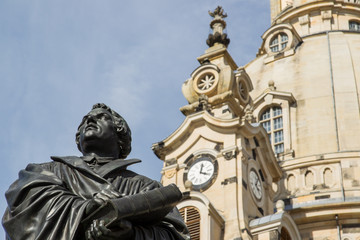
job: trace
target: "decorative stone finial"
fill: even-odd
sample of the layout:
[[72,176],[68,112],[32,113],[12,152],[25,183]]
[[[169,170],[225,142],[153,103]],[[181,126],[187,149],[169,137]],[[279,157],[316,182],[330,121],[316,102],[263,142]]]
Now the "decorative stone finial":
[[276,90],[275,83],[273,80],[270,80],[268,83],[268,85],[269,89],[273,91]]
[[193,186],[192,182],[188,180],[186,180],[184,186],[185,184],[185,188],[191,191]]
[[227,17],[227,15],[224,11],[221,6],[218,6],[214,11],[214,12],[209,11],[209,15],[214,18],[211,22],[210,26],[213,32],[211,35],[210,33],[206,42],[209,47],[211,47],[216,43],[221,43],[225,45],[227,47],[230,42],[230,39],[228,38],[226,33],[223,33],[223,31],[226,27],[226,23],[223,19]]
[[276,203],[276,206],[277,212],[283,212],[285,208],[285,204],[284,201],[280,200],[279,199]]

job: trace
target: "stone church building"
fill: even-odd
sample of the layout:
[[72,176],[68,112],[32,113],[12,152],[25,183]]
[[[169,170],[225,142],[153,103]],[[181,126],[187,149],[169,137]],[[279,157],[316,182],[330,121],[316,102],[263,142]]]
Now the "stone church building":
[[213,19],[210,24],[213,31],[207,39],[208,48],[203,55],[198,57],[199,65],[182,85],[182,91],[189,104],[180,109],[185,116],[182,125],[162,141],[153,145],[154,152],[164,162],[161,181],[165,185],[175,183],[187,196],[178,206],[189,228],[193,240],[235,240],[246,239],[261,240],[266,239],[303,240],[360,240],[360,0],[271,0],[271,25],[262,36],[263,40],[255,59],[242,67],[238,66],[227,49],[230,40],[224,32],[226,14],[220,6],[210,13]]

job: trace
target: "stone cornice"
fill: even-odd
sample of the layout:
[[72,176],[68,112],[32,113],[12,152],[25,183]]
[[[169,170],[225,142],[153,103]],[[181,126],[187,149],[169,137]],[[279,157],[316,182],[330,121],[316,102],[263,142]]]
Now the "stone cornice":
[[345,9],[359,12],[360,15],[360,4],[358,3],[350,3],[346,2],[343,0],[322,0],[324,1],[319,1],[311,2],[295,7],[286,9],[282,12],[276,17],[274,19],[272,23],[272,25],[285,22],[289,22],[293,19],[303,15],[306,13],[316,10],[329,9]]

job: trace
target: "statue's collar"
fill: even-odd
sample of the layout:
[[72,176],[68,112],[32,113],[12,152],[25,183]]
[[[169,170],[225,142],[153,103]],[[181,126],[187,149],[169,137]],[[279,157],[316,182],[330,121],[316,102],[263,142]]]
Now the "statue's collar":
[[91,165],[103,165],[108,163],[116,159],[112,158],[113,157],[105,157],[89,156],[81,156],[80,158],[84,160],[87,163]]
[[[138,159],[130,159],[126,160],[122,159],[100,158],[97,158],[96,157],[96,161],[102,161],[103,165],[99,168],[96,171],[97,174],[103,177],[111,172],[122,169],[126,169],[126,167],[136,163],[138,163],[142,161]],[[70,156],[60,157],[56,156],[52,156],[51,158],[52,160],[66,164],[76,168],[86,169],[88,171],[94,171],[88,166],[87,162],[92,161],[95,159],[94,157],[87,157],[89,156],[84,157]]]

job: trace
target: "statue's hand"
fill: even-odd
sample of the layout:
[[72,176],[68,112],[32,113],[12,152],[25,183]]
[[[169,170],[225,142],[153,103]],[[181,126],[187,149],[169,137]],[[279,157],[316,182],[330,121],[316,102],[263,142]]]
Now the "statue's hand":
[[86,232],[86,240],[112,240],[119,239],[130,240],[134,238],[134,234],[131,222],[124,220],[118,221],[115,227],[110,229],[105,226],[105,224],[104,220],[94,220]]
[[108,189],[104,189],[100,192],[95,194],[93,198],[94,198],[95,201],[99,203],[103,203],[111,199],[113,199],[121,197],[121,194],[113,190]]
[[107,189],[103,189],[101,192],[94,194],[93,199],[90,200],[85,210],[85,212],[86,216],[90,214],[105,203],[107,201],[111,199],[119,198],[121,195],[121,194],[112,190]]

